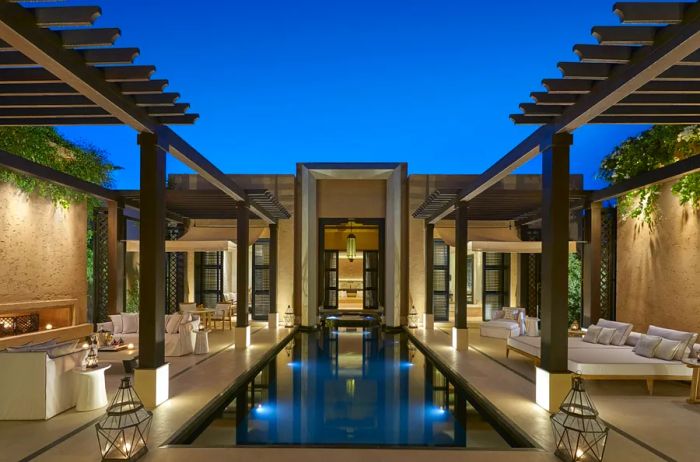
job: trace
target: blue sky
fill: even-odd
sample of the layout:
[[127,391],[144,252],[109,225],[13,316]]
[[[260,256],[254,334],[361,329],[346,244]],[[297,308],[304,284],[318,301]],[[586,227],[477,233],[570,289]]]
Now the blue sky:
[[[618,24],[611,0],[474,2],[463,0],[235,0],[219,2],[108,0],[98,2],[104,10],[97,27],[119,26],[123,33],[116,46],[137,46],[142,50],[137,64],[155,64],[157,71],[153,78],[169,79],[168,91],[176,91],[201,117],[194,126],[173,128],[226,173],[293,173],[296,162],[329,161],[407,161],[410,173],[481,173],[535,128],[514,126],[508,117],[534,91],[542,91],[541,78],[560,77],[556,62],[577,60],[571,49],[575,43],[595,43],[589,31],[593,25]],[[116,187],[138,188],[138,153],[135,131],[125,127],[73,127],[60,130],[72,139],[89,142],[107,151],[111,161],[125,169],[116,173]],[[603,186],[594,177],[600,159],[622,140],[641,131],[642,127],[587,127],[576,132],[572,158],[572,173],[585,173],[587,188]],[[521,168],[519,172],[540,172],[539,158]],[[169,157],[169,173],[189,171]]]

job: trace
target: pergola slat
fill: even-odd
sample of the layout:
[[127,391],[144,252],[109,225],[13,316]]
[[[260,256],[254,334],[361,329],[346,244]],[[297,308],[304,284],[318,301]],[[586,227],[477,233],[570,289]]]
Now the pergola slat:
[[36,18],[36,22],[39,27],[80,26],[89,26],[93,24],[96,19],[100,17],[101,13],[101,8],[97,6],[78,6],[62,7],[49,7],[27,8]]
[[556,94],[544,92],[532,92],[530,96],[537,105],[553,105],[557,106],[566,105],[571,105],[575,103],[577,99],[577,95],[573,94]]
[[[0,95],[0,108],[25,107],[97,107],[93,102],[84,96],[77,94],[71,95],[36,95],[10,96]],[[135,95],[132,97],[138,106],[173,106],[180,94],[175,93],[165,93],[156,95]]]
[[[140,51],[136,48],[108,48],[104,49],[95,49],[79,50],[88,65],[106,65],[131,64],[138,55]],[[20,52],[14,51],[0,52],[0,67],[35,67],[38,65],[32,61]]]
[[700,93],[700,82],[696,81],[653,81],[644,85],[634,92],[636,94],[681,94]]
[[700,107],[696,105],[617,105],[602,113],[606,116],[692,116],[700,116]]
[[665,24],[675,24],[680,23],[683,19],[685,11],[689,3],[683,2],[674,2],[670,3],[662,2],[619,2],[614,5],[613,10],[615,14],[619,16],[621,22],[627,24],[631,23],[638,24],[642,23]]
[[693,66],[674,66],[661,74],[654,80],[659,81],[687,81],[700,80],[700,68]]
[[545,116],[558,116],[562,114],[567,106],[544,105],[540,105],[533,103],[522,103],[520,107],[524,114],[528,115]]
[[541,115],[534,116],[523,114],[510,114],[509,117],[515,124],[522,125],[542,125],[549,124],[553,122],[555,118],[551,116],[539,116]]
[[633,53],[638,47],[615,45],[604,45],[578,44],[573,47],[574,54],[578,55],[582,63],[594,63],[623,64],[629,62]]
[[687,115],[685,116],[646,116],[619,116],[601,115],[592,120],[589,124],[622,124],[631,125],[635,124],[644,125],[685,125],[700,124],[700,115],[694,116]]
[[[100,116],[86,116],[84,117],[67,117],[25,118],[21,117],[11,118],[0,118],[0,126],[50,126],[99,125],[124,125],[119,119],[110,116],[106,117]],[[199,116],[198,114],[184,114],[186,115],[164,116],[153,117],[154,120],[163,125],[190,125],[194,123]]]
[[56,32],[61,36],[63,47],[68,48],[97,47],[111,47],[121,34],[120,28],[92,28],[90,29],[60,30]]
[[[45,83],[60,82],[59,78],[43,68],[13,68],[4,70],[0,74],[0,84],[21,83]],[[150,77],[155,71],[155,66],[111,66],[109,67],[98,68],[104,75],[104,79],[108,82],[148,81]]]
[[[53,83],[24,83],[6,84],[0,85],[0,95],[13,96],[50,95],[79,95],[80,93],[65,83]],[[124,95],[157,95],[162,93],[164,89],[168,84],[167,80],[151,80],[142,82],[125,82],[118,85]]]
[[587,80],[565,79],[542,79],[542,85],[552,94],[582,94],[589,93],[593,85],[593,81]]
[[592,34],[598,41],[600,45],[653,45],[657,33],[660,28],[652,26],[597,26],[592,28]]
[[[58,118],[73,117],[106,117],[110,116],[108,112],[97,106],[93,105],[88,107],[82,106],[65,106],[61,107],[57,106],[41,107],[32,106],[28,107],[5,107],[0,110],[0,118],[47,118],[54,117]],[[143,107],[150,116],[175,116],[184,115],[189,107],[188,103],[180,103],[169,106],[149,106]]]
[[603,63],[592,63],[570,62],[561,62],[557,65],[560,70],[566,79],[602,80],[604,80],[609,76],[612,69],[612,65]]

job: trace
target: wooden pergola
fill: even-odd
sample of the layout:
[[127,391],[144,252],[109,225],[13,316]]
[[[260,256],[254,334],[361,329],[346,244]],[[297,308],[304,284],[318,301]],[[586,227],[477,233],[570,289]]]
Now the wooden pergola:
[[[542,355],[538,378],[538,403],[549,409],[555,409],[562,397],[552,391],[569,379],[561,379],[567,375],[567,233],[569,210],[569,154],[574,130],[588,124],[700,124],[700,2],[618,2],[612,9],[620,19],[622,25],[593,27],[592,34],[598,43],[574,45],[573,49],[579,61],[558,63],[562,77],[542,80],[546,91],[531,93],[534,102],[520,105],[522,113],[510,116],[516,124],[531,124],[540,126],[471,183],[435,209],[426,220],[426,235],[431,225],[455,212],[457,232],[465,236],[457,240],[457,258],[465,254],[467,227],[470,204],[508,174],[541,153],[543,185],[541,198],[542,221],[542,291],[540,312],[542,319]],[[652,172],[592,195],[587,212],[588,242],[584,251],[586,273],[584,277],[584,311],[587,322],[596,322],[600,292],[600,201],[636,188],[697,170],[698,161],[691,158],[663,169],[660,173]],[[465,299],[456,296],[456,314],[467,310]]]
[[[93,6],[24,7],[16,1],[0,0],[0,126],[125,125],[137,130],[141,161],[139,206],[141,211],[140,255],[140,318],[139,359],[143,387],[139,391],[145,402],[155,406],[167,398],[167,391],[158,388],[164,374],[167,382],[167,365],[164,358],[164,301],[166,220],[166,153],[170,153],[202,176],[236,204],[239,240],[247,243],[248,223],[251,212],[271,226],[271,236],[276,236],[276,221],[284,216],[274,214],[274,199],[259,191],[247,192],[171,129],[169,125],[194,123],[198,115],[187,112],[190,105],[178,102],[179,94],[166,92],[167,80],[151,80],[155,66],[132,64],[140,51],[135,48],[118,48],[113,45],[122,32],[116,28],[97,28],[92,26],[101,15],[101,8]],[[238,326],[248,330],[247,303],[248,271],[239,271],[239,299]],[[111,192],[92,190],[90,194],[102,194],[109,206],[111,224],[116,228],[122,202]],[[92,189],[74,179],[59,177],[65,186]],[[248,252],[238,252],[238,268],[247,268]],[[42,177],[41,168],[25,164],[34,176]],[[110,257],[117,258],[116,243],[110,245]],[[1,156],[2,165],[12,168],[8,156]],[[118,236],[116,229],[110,235]]]

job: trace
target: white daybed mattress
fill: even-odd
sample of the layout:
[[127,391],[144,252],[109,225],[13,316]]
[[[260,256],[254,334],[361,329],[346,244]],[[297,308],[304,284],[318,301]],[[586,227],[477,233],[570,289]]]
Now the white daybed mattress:
[[[680,361],[668,361],[656,358],[647,358],[637,355],[632,351],[633,347],[628,345],[621,346],[594,344],[583,342],[581,337],[569,337],[568,342],[568,370],[585,375],[620,376],[642,376],[646,375],[691,377],[692,371]],[[519,337],[507,338],[507,344],[512,347],[536,357],[540,357],[541,337]]]

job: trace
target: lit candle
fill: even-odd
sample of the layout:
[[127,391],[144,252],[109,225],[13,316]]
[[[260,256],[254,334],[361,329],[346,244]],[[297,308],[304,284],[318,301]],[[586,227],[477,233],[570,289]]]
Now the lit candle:
[[127,347],[129,350],[133,350],[134,349],[134,345],[133,343],[129,343],[127,346]]
[[83,343],[82,346],[83,349],[87,349],[89,347],[88,343]]
[[53,328],[52,324],[48,323],[47,323],[45,327],[46,330],[51,330]]

